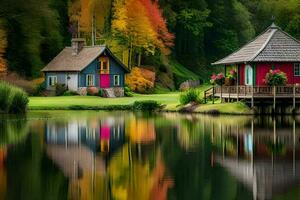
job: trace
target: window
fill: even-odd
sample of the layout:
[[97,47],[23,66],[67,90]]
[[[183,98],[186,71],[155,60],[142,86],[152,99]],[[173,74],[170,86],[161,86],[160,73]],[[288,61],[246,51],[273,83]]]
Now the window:
[[107,70],[108,68],[108,64],[107,60],[104,60],[102,63],[103,68],[102,66],[103,71],[104,70]]
[[300,76],[300,63],[295,63],[294,66],[294,76]]
[[94,86],[94,75],[92,74],[88,74],[86,77],[86,85],[89,86]]
[[103,74],[109,74],[109,69],[110,71],[109,66],[109,58],[107,57],[101,57],[100,60],[100,73]]
[[49,76],[48,79],[48,85],[51,86],[55,86],[57,83],[57,76]]
[[246,65],[245,70],[245,85],[253,85],[253,69],[250,65]]
[[120,84],[120,75],[114,75],[114,86],[119,86]]

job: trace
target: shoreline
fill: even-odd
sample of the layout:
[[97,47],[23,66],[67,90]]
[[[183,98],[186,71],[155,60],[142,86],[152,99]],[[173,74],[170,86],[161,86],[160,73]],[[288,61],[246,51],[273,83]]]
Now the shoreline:
[[[137,95],[133,97],[129,97],[109,99],[99,97],[87,96],[80,96],[58,97],[30,97],[30,101],[28,107],[28,111],[41,110],[88,110],[101,111],[99,110],[108,111],[124,111],[128,110],[129,111],[134,110],[133,102],[138,101],[146,101],[153,100],[164,106],[158,112],[169,112],[198,114],[221,115],[274,115],[272,112],[272,109],[268,109],[260,113],[258,106],[252,109],[242,102],[226,103],[220,103],[220,102],[213,104],[210,103],[206,104],[189,104],[185,106],[181,106],[179,102],[179,93],[167,93],[169,94],[145,95]],[[280,109],[275,115],[299,115],[300,113],[300,108],[294,112],[288,109],[283,113]]]

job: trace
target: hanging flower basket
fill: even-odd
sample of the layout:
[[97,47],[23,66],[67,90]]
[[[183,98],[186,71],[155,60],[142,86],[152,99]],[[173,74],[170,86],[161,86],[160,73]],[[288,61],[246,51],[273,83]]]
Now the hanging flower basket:
[[265,84],[269,85],[270,86],[285,86],[287,84],[288,78],[287,80],[287,75],[285,73],[278,69],[274,70],[270,70],[266,75],[264,80]]
[[229,71],[229,73],[225,79],[225,84],[226,86],[230,86],[235,85],[235,83],[237,79],[237,72],[233,69]]
[[224,77],[223,73],[218,73],[220,74],[215,75],[217,74],[213,74],[211,77],[211,81],[210,79],[211,84],[216,85],[214,84],[220,85],[224,85],[225,81],[225,77]]

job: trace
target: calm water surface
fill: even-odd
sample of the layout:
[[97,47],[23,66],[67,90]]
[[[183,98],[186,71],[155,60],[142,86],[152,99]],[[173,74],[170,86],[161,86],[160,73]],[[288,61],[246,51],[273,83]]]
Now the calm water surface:
[[29,112],[26,117],[0,116],[0,199],[28,199],[32,200],[47,199],[51,200],[76,199],[90,200],[88,199],[147,200],[182,199],[186,200],[201,199],[205,200],[262,199],[300,199],[300,118],[286,117],[247,117],[241,116],[217,117],[197,115],[162,114],[151,115],[143,113],[79,111],[51,111],[47,112]]

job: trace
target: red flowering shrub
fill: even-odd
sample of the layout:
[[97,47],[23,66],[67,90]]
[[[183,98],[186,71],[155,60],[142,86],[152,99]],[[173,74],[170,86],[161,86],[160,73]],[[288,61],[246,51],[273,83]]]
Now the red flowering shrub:
[[210,79],[211,84],[215,85],[215,84],[219,85],[223,85],[225,81],[225,77],[224,77],[223,73],[218,73],[220,74],[215,75],[217,74],[213,74],[211,77],[211,81]]
[[288,81],[287,77],[285,73],[278,69],[274,70],[270,70],[266,75],[264,81],[267,85],[272,86],[282,86],[286,85],[287,81]]

